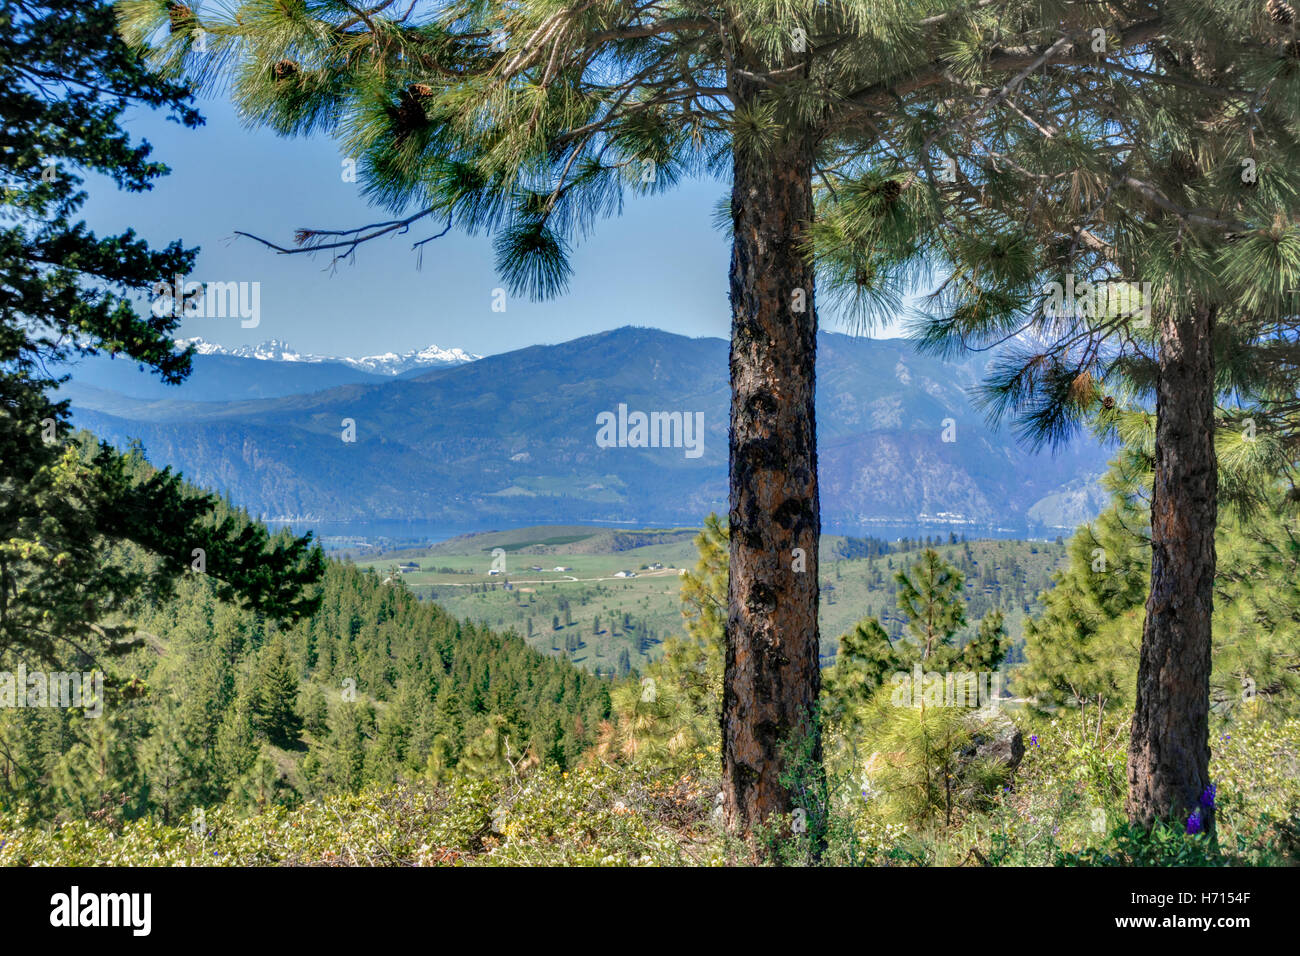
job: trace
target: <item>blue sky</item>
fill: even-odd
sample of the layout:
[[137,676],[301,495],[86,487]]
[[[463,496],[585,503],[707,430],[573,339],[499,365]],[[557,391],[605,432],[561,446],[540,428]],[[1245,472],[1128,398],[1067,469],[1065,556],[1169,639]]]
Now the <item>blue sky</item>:
[[[207,125],[191,131],[144,109],[127,115],[127,128],[154,146],[154,156],[173,169],[149,194],[121,193],[105,180],[92,181],[85,216],[92,227],[105,232],[131,226],[158,246],[177,238],[202,250],[191,281],[260,282],[261,318],[257,328],[241,328],[238,318],[187,319],[179,332],[231,347],[281,338],[299,351],[343,355],[401,352],[435,343],[487,355],[540,343],[553,343],[629,324],[651,326],[690,336],[727,336],[729,321],[727,294],[728,243],[711,224],[712,208],[727,189],[722,181],[694,180],[658,197],[628,199],[622,216],[605,221],[575,250],[573,278],[567,295],[540,304],[511,296],[504,314],[491,311],[492,291],[503,284],[494,270],[489,237],[453,232],[426,245],[420,267],[411,242],[443,227],[375,240],[358,249],[355,264],[342,264],[330,275],[328,254],[283,256],[232,233],[240,229],[288,246],[297,227],[349,228],[391,217],[363,201],[358,184],[343,182],[341,154],[328,137],[283,139],[264,129],[245,129],[227,100],[207,97],[200,104]],[[823,315],[823,328],[838,329]]]

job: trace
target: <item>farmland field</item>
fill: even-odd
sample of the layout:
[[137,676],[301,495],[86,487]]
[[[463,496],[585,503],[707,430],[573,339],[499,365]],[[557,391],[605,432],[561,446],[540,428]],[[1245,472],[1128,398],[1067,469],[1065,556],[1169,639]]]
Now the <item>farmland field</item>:
[[[539,526],[508,531],[463,536],[422,549],[395,551],[356,562],[385,577],[398,578],[422,599],[435,601],[457,617],[521,634],[531,646],[599,673],[624,673],[655,657],[662,641],[682,633],[679,574],[696,563],[695,529],[622,530],[580,526]],[[912,564],[927,541],[907,538],[895,542],[825,535],[821,552],[821,633],[824,664],[833,657],[838,637],[865,616],[878,616],[892,636],[901,633],[902,621],[895,611],[894,573]],[[1008,663],[1018,660],[1024,617],[1035,609],[1037,596],[1064,561],[1065,547],[1056,542],[1000,540],[965,541],[935,537],[928,542],[965,573],[969,620],[973,622],[992,607],[1002,609],[1015,644]]]

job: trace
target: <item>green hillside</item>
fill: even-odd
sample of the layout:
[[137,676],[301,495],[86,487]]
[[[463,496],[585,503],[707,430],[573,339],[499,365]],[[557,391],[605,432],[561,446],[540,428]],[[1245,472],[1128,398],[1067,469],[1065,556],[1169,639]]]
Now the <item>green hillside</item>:
[[[588,671],[623,675],[655,658],[664,639],[682,633],[679,574],[698,558],[691,529],[619,530],[577,526],[534,526],[510,531],[462,536],[426,549],[399,551],[359,562],[359,566],[402,581],[420,599],[436,602],[454,616],[497,630],[514,630],[535,650],[567,658]],[[878,616],[893,638],[901,634],[902,622],[896,615],[894,572],[914,560],[927,541],[911,539],[896,542],[825,535],[821,552],[822,587],[821,616],[823,662],[833,659],[837,638],[865,616]],[[965,574],[972,622],[994,607],[1003,611],[1014,645],[1008,662],[1016,662],[1025,616],[1038,610],[1037,599],[1067,556],[1063,543],[998,540],[962,541],[935,537],[928,541]],[[492,574],[495,548],[504,553],[497,561],[503,572]]]
[[[279,628],[253,613],[219,601],[205,576],[190,575],[166,602],[141,608],[134,622],[141,645],[115,664],[105,714],[88,720],[76,709],[0,709],[0,746],[18,771],[0,777],[0,805],[39,818],[73,819],[102,811],[117,822],[150,815],[168,823],[186,820],[193,809],[224,803],[250,811],[405,778],[490,774],[525,755],[564,768],[594,744],[596,728],[611,712],[606,683],[560,661],[542,657],[516,637],[457,621],[442,609],[355,567],[331,560],[325,569],[320,610],[291,627]],[[128,567],[143,559],[129,551],[118,558]]]

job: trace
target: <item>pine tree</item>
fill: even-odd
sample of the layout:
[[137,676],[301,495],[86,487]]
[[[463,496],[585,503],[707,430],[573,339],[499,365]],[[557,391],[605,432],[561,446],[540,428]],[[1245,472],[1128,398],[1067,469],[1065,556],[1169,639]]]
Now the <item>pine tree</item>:
[[253,720],[252,705],[245,695],[236,696],[231,706],[224,715],[218,728],[214,759],[216,774],[222,788],[227,794],[238,790],[241,782],[253,767],[259,752]]
[[425,775],[432,783],[438,784],[445,783],[449,778],[455,762],[455,756],[450,742],[443,737],[435,737],[426,762]]
[[517,759],[521,756],[516,743],[512,746],[508,721],[501,714],[491,714],[478,736],[471,740],[460,760],[458,768],[471,777],[493,779],[505,775],[509,769],[509,759]]
[[309,733],[318,737],[327,730],[328,705],[323,691],[317,683],[310,683],[302,691],[299,698],[300,714],[304,729]]
[[257,753],[248,771],[235,787],[231,797],[236,804],[256,812],[262,812],[272,805],[292,802],[294,795],[290,786],[286,783],[283,773],[271,755],[262,747]]
[[[1150,562],[1149,497],[1153,474],[1149,449],[1128,447],[1115,459],[1105,480],[1112,493],[1111,505],[1094,521],[1078,530],[1069,543],[1069,562],[1043,597],[1044,612],[1026,623],[1026,665],[1016,674],[1017,686],[1045,707],[1060,705],[1078,708],[1081,727],[1099,726],[1104,708],[1132,705],[1136,687]],[[1300,616],[1300,596],[1295,587],[1298,553],[1291,525],[1296,507],[1277,476],[1233,474],[1233,447],[1220,436],[1220,489],[1243,483],[1267,489],[1265,503],[1244,510],[1237,504],[1226,504],[1217,531],[1216,551],[1220,555],[1208,699],[1225,719],[1240,711],[1283,715],[1295,712],[1291,690],[1297,686],[1297,652],[1288,636]]]
[[78,816],[87,817],[95,813],[99,819],[120,821],[133,811],[140,784],[137,767],[128,741],[117,720],[105,715],[101,718],[78,720],[73,743],[60,754],[51,771],[51,782],[60,806]]
[[894,576],[898,586],[897,607],[907,619],[907,629],[919,649],[919,662],[945,668],[950,661],[953,636],[966,624],[964,603],[961,599],[963,587],[963,576],[934,550],[927,548],[909,571],[900,571]]
[[725,643],[725,628],[727,617],[727,583],[729,575],[729,536],[727,527],[715,513],[706,517],[702,530],[694,539],[699,556],[695,568],[681,575],[681,597],[682,613],[687,632],[694,640],[707,647],[715,648],[721,656]]
[[[156,250],[130,230],[99,236],[78,219],[90,171],[129,191],[146,191],[168,170],[120,125],[125,112],[136,106],[158,110],[190,128],[202,122],[187,88],[158,76],[118,37],[112,4],[95,0],[49,0],[3,6],[0,34],[0,120],[6,133],[0,156],[0,390],[0,591],[0,650],[56,663],[72,654],[121,653],[138,643],[133,625],[122,616],[136,597],[165,595],[190,567],[194,548],[205,550],[213,578],[228,586],[227,596],[254,602],[273,616],[290,617],[311,609],[311,595],[300,593],[319,576],[322,558],[306,539],[277,541],[222,511],[218,499],[185,486],[176,475],[147,467],[138,454],[123,454],[70,428],[68,402],[52,395],[59,365],[99,352],[124,356],[176,384],[190,371],[190,354],[172,343],[181,315],[175,307],[141,317],[133,299],[192,269],[197,251],[175,242]],[[157,562],[125,568],[111,546],[131,541],[155,555]]]
[[992,791],[1006,773],[986,763],[962,760],[962,751],[967,748],[974,734],[968,712],[959,707],[937,706],[895,706],[888,694],[881,693],[866,705],[861,721],[876,753],[900,755],[869,768],[868,795],[883,800],[891,816],[912,825],[925,825],[941,812],[945,826],[952,826],[955,811],[975,797]]
[[[1059,443],[1087,420],[1109,429],[1129,400],[1156,412],[1150,576],[1129,753],[1128,815],[1139,825],[1188,815],[1209,783],[1208,715],[1218,508],[1216,431],[1259,427],[1296,437],[1294,346],[1300,264],[1300,139],[1294,133],[1300,95],[1294,25],[1277,22],[1266,3],[1202,0],[1172,5],[1152,5],[1146,23],[1112,21],[1095,44],[1095,67],[1089,71],[1031,71],[970,123],[986,132],[960,152],[956,202],[949,203],[942,244],[952,272],[921,335],[936,348],[983,347],[1015,335],[1017,344],[997,359],[986,395],[991,412],[1014,414],[1029,441]],[[1221,395],[1269,409],[1248,423],[1242,409],[1216,412]],[[1004,103],[1020,113],[1019,125],[1000,109]]]
[[259,728],[273,744],[287,748],[297,746],[302,728],[302,720],[298,712],[299,676],[297,667],[289,657],[282,639],[277,637],[263,651],[259,658],[259,672],[254,707],[255,717]]
[[178,702],[173,698],[167,698],[157,709],[157,719],[149,737],[140,748],[139,758],[144,777],[148,786],[150,803],[157,808],[164,825],[173,825],[185,816],[193,803],[201,780],[195,773],[192,744],[186,739]]
[[365,770],[367,731],[368,720],[361,703],[344,703],[332,712],[330,718],[330,731],[327,754],[323,762],[325,772],[333,789],[349,792],[359,792],[365,781]]
[[972,673],[989,674],[997,671],[1006,656],[1010,646],[1002,612],[993,608],[979,622],[975,636],[961,647],[958,669]]
[[829,669],[824,679],[824,695],[828,717],[844,717],[856,707],[865,704],[886,681],[890,675],[908,669],[901,649],[896,648],[876,618],[866,618],[855,625],[853,631],[840,636],[834,665]]
[[1054,576],[1054,586],[1042,595],[1043,614],[1026,622],[1026,664],[1016,675],[1017,686],[1046,706],[1066,704],[1080,709],[1080,720],[1086,724],[1088,708],[1093,708],[1098,725],[1105,707],[1131,705],[1136,679],[1136,662],[1150,564],[1148,519],[1145,508],[1141,465],[1125,454],[1115,459],[1104,481],[1111,492],[1111,505],[1094,521],[1080,528],[1068,541],[1068,565]]

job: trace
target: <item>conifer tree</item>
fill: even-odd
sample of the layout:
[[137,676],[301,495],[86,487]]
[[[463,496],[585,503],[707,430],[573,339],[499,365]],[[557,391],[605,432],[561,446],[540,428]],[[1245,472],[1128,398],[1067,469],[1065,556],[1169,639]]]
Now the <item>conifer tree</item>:
[[328,705],[324,693],[318,684],[313,682],[307,685],[302,691],[299,697],[300,712],[304,729],[315,736],[321,736],[327,729]]
[[302,727],[302,720],[298,711],[299,679],[298,669],[287,653],[283,639],[277,636],[264,650],[259,659],[259,669],[254,709],[259,728],[274,745],[293,748],[298,742]]
[[835,662],[824,677],[824,697],[827,702],[827,716],[846,716],[856,707],[867,703],[889,676],[906,669],[903,652],[895,646],[876,618],[866,618],[857,623],[852,631],[842,635],[839,639]]
[[962,751],[968,748],[974,734],[967,710],[956,706],[895,706],[889,693],[880,693],[865,706],[860,722],[875,752],[901,755],[901,759],[884,761],[868,775],[868,797],[884,800],[892,816],[911,824],[927,824],[937,813],[942,813],[945,827],[952,824],[956,812],[964,805],[995,788],[1005,776],[1005,768],[1000,770],[987,761],[964,761]]
[[927,548],[909,571],[900,571],[894,576],[898,586],[897,607],[907,619],[907,629],[919,649],[919,661],[923,664],[930,663],[933,656],[943,667],[954,636],[966,623],[962,592],[964,584],[962,574],[932,549]]
[[[1114,460],[1105,480],[1112,494],[1110,506],[1096,520],[1080,528],[1069,542],[1069,562],[1043,597],[1044,613],[1026,623],[1026,664],[1016,675],[1018,687],[1044,704],[1078,707],[1081,725],[1100,724],[1104,708],[1133,705],[1151,556],[1149,514],[1153,466],[1154,430],[1148,413],[1137,413],[1128,431],[1131,441]],[[1285,714],[1296,712],[1292,691],[1297,685],[1298,653],[1290,636],[1300,615],[1300,593],[1295,586],[1298,553],[1292,527],[1297,506],[1288,494],[1289,477],[1259,472],[1256,449],[1243,459],[1236,454],[1238,442],[1230,432],[1219,434],[1219,488],[1248,485],[1264,489],[1265,500],[1245,508],[1227,495],[1215,538],[1219,561],[1208,699],[1223,718],[1239,712]]]
[[1085,721],[1090,707],[1098,723],[1106,707],[1131,705],[1136,678],[1135,663],[1140,637],[1141,609],[1146,596],[1149,571],[1149,532],[1141,465],[1130,455],[1121,455],[1115,460],[1104,481],[1111,494],[1110,506],[1095,520],[1077,530],[1068,543],[1068,564],[1054,577],[1054,586],[1043,594],[1044,613],[1026,622],[1026,664],[1016,674],[1017,687],[1044,705],[1066,704],[1080,708],[1080,721]]
[[77,720],[75,742],[59,753],[50,774],[52,786],[60,807],[82,817],[98,813],[102,819],[121,820],[135,811],[140,785],[140,780],[129,742],[123,734],[119,719],[106,714],[96,719]]
[[[291,617],[311,609],[311,595],[301,592],[319,577],[321,557],[305,539],[273,539],[172,475],[71,431],[68,402],[53,397],[63,363],[89,354],[121,355],[155,372],[167,383],[179,383],[190,371],[190,352],[176,348],[171,337],[181,318],[176,307],[140,316],[135,299],[192,267],[196,251],[176,242],[155,250],[130,228],[114,235],[97,235],[76,218],[87,197],[88,173],[97,173],[127,192],[147,191],[168,170],[122,128],[122,116],[134,106],[157,110],[191,128],[202,122],[185,87],[157,75],[119,38],[112,5],[100,0],[48,0],[0,6],[0,122],[6,133],[0,156],[0,437],[0,623],[0,652],[49,662],[125,651],[138,642],[123,613],[138,595],[164,595],[191,566],[196,548],[208,555],[208,573],[228,587],[227,596],[255,604],[275,617]],[[122,542],[135,542],[160,560],[128,570],[107,556]]]
[[1004,616],[1000,610],[994,608],[980,619],[975,636],[960,648],[960,670],[974,673],[991,674],[997,670],[1006,656],[1010,646],[1005,626]]
[[666,640],[659,658],[645,666],[639,678],[618,684],[611,697],[617,723],[613,737],[603,742],[603,749],[616,749],[623,754],[669,766],[677,756],[716,747],[716,732],[721,713],[725,621],[727,605],[728,530],[717,514],[710,514],[694,540],[699,557],[694,568],[681,575],[682,613],[687,635]]
[[[1029,71],[998,91],[995,104],[954,125],[983,131],[955,148],[948,210],[937,239],[932,220],[913,235],[949,272],[921,325],[924,342],[945,349],[1013,342],[995,364],[986,397],[993,414],[1013,413],[1029,441],[1057,443],[1090,419],[1107,428],[1130,399],[1156,410],[1151,567],[1130,744],[1128,813],[1138,825],[1187,816],[1209,784],[1208,716],[1215,572],[1214,530],[1218,514],[1216,430],[1264,426],[1236,411],[1216,416],[1219,397],[1271,400],[1269,428],[1294,435],[1296,368],[1294,360],[1300,256],[1300,142],[1296,132],[1300,86],[1294,12],[1285,2],[1190,1],[1136,8],[1078,11],[1095,18],[1091,65]],[[859,254],[893,260],[903,247],[882,245],[863,230]]]
[[521,755],[517,740],[511,741],[510,729],[507,720],[501,714],[491,714],[479,734],[470,741],[461,757],[458,768],[469,776],[490,779],[502,776],[509,771],[509,759],[518,760]]
[[235,792],[255,763],[259,752],[253,720],[252,706],[246,695],[238,695],[225,713],[218,728],[214,756],[214,764],[219,782],[225,793]]
[[443,736],[434,737],[427,759],[424,771],[426,778],[431,782],[437,784],[445,783],[449,777],[455,761],[454,753],[450,742]]
[[334,709],[330,717],[330,734],[327,755],[322,764],[332,788],[349,792],[358,792],[364,784],[367,730],[367,723],[362,704],[350,701]]
[[249,770],[236,786],[232,798],[237,804],[259,813],[276,804],[293,802],[294,794],[285,781],[282,771],[263,746],[259,749]]
[[193,746],[186,738],[178,701],[170,697],[161,702],[152,732],[140,748],[139,758],[144,778],[147,785],[149,802],[157,809],[164,824],[173,825],[182,818],[193,804],[201,783],[195,772]]

